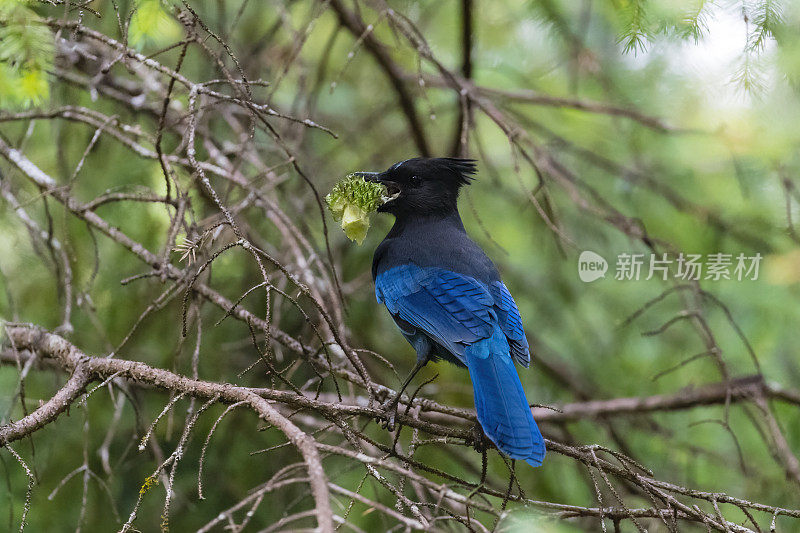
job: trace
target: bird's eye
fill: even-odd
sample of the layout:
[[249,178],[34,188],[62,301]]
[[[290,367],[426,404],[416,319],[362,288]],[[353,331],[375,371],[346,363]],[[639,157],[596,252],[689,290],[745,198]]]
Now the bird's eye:
[[418,176],[414,175],[410,177],[410,182],[412,186],[418,186],[422,181],[422,179]]

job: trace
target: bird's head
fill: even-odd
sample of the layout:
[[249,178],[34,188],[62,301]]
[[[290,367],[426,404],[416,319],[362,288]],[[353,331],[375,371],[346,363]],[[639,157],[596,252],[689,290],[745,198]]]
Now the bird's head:
[[386,188],[390,199],[378,208],[378,212],[387,212],[399,216],[418,214],[425,215],[444,214],[456,209],[458,194],[461,187],[470,183],[476,171],[475,161],[470,159],[442,158],[412,158],[395,164],[383,172],[366,172],[356,173],[366,180],[383,184]]

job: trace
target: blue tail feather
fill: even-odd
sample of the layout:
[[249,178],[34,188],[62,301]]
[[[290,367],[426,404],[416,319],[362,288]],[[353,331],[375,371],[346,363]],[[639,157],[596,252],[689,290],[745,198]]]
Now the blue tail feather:
[[499,449],[511,458],[524,460],[535,467],[541,465],[545,455],[545,447],[544,440],[533,418],[512,358],[506,336],[496,325],[490,338],[483,339],[467,347],[464,353],[474,390],[474,398],[478,419],[486,435],[496,444]]

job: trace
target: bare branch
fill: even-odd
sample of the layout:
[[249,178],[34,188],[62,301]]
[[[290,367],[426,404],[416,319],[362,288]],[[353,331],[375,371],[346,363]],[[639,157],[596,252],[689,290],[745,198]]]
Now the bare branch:
[[233,404],[241,402],[246,403],[262,419],[280,429],[304,457],[310,480],[311,490],[316,503],[316,513],[319,526],[322,531],[333,531],[333,522],[326,477],[319,454],[313,440],[262,398],[246,388],[192,379],[134,361],[100,358],[88,356],[60,337],[29,326],[18,326],[7,324],[5,330],[17,349],[39,351],[56,362],[64,369],[73,372],[73,376],[65,387],[43,408],[31,414],[32,418],[22,423],[0,428],[0,443],[7,444],[21,438],[49,422],[69,406],[70,400],[74,400],[85,385],[89,376],[95,376],[102,379],[118,373],[133,381],[207,400],[215,398],[222,402]]

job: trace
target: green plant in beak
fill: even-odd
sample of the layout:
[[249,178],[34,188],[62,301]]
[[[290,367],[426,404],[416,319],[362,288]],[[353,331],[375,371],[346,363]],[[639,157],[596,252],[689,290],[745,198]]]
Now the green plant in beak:
[[376,211],[384,201],[385,191],[384,186],[378,183],[365,181],[362,177],[353,174],[349,174],[337,184],[325,198],[328,206],[332,213],[335,220],[340,223],[342,228],[349,239],[361,245],[365,238],[370,225],[369,216]]

